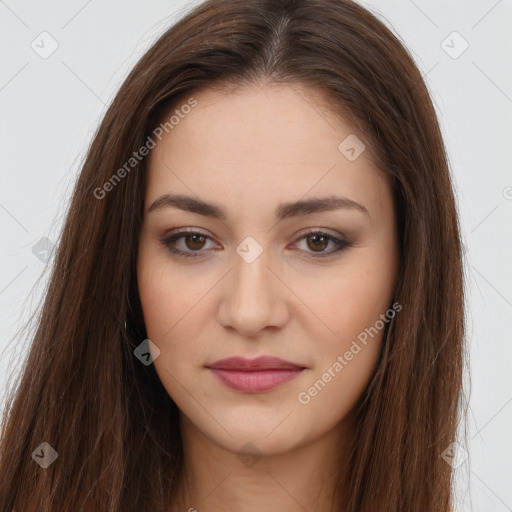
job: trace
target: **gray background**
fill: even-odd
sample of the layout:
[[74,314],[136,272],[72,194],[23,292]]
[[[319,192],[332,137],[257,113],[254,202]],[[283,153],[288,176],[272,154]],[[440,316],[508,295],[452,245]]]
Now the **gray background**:
[[[512,208],[511,143],[512,81],[510,40],[512,0],[456,1],[396,0],[361,2],[393,29],[412,53],[427,82],[436,105],[453,170],[467,260],[468,333],[472,368],[468,444],[469,458],[458,468],[459,510],[485,512],[512,511],[512,435],[512,373],[509,368],[512,358],[512,276],[511,265],[512,242],[510,222]],[[15,337],[16,330],[26,321],[43,294],[47,279],[43,237],[56,241],[68,203],[70,192],[93,132],[124,77],[152,41],[193,4],[180,1],[118,1],[80,0],[47,2],[0,0],[0,222],[2,243],[0,253],[0,389],[3,394],[9,376],[15,376],[28,342]],[[44,59],[52,44],[59,44],[55,52]],[[39,36],[45,30],[51,36]]]

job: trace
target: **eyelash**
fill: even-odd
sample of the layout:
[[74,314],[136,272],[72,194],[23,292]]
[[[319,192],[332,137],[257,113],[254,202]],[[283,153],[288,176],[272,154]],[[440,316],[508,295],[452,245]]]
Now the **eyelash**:
[[[193,231],[181,231],[163,239],[162,243],[170,253],[188,258],[192,258],[200,256],[200,253],[207,252],[203,250],[191,251],[182,251],[171,245],[174,241],[175,242],[181,238],[185,238],[188,236],[199,235],[209,239],[211,238],[201,232]],[[314,235],[320,235],[335,243],[337,247],[336,249],[329,252],[323,252],[317,253],[311,252],[313,258],[320,258],[327,257],[340,252],[351,246],[350,244],[346,239],[336,237],[327,233],[317,230],[313,230],[306,233],[297,240],[300,241]]]

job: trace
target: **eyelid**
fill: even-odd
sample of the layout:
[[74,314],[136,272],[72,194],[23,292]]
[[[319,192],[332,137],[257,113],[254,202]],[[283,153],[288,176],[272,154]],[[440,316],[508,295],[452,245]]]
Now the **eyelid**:
[[301,238],[308,235],[313,234],[321,234],[329,236],[331,238],[336,239],[336,238],[340,240],[348,243],[348,239],[342,234],[338,232],[332,233],[333,230],[327,228],[315,227],[311,227],[313,228],[308,228],[304,231],[299,232],[298,236]]

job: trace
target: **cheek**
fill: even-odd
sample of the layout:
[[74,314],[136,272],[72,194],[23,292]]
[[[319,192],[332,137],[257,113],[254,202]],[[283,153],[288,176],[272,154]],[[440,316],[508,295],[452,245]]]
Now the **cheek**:
[[176,266],[164,252],[155,249],[148,243],[140,246],[137,267],[138,290],[148,337],[153,336],[156,343],[165,344],[167,339],[175,337],[175,331],[193,315],[196,307],[212,285],[207,278],[191,280],[187,273],[178,271]]
[[176,266],[168,258],[152,248],[141,247],[137,266],[138,288],[148,338],[160,348],[160,354],[154,361],[155,370],[168,393],[181,408],[190,400],[190,393],[195,394],[201,391],[197,387],[200,381],[192,377],[191,370],[200,368],[205,360],[205,348],[197,341],[204,338],[201,334],[204,317],[212,313],[206,310],[208,302],[203,300],[215,282],[206,275],[201,279],[192,279],[183,271],[178,271]]
[[[306,425],[310,436],[318,436],[338,426],[344,425],[344,419],[350,422],[349,418],[366,389],[376,369],[383,341],[386,323],[382,323],[380,315],[385,314],[389,306],[387,289],[377,292],[374,281],[369,279],[355,283],[349,279],[339,282],[340,287],[334,297],[325,297],[325,321],[336,333],[316,340],[314,365],[310,374],[304,381],[294,397],[303,425]],[[371,292],[381,293],[379,299],[374,295],[371,300]],[[375,328],[377,321],[382,328]]]
[[372,255],[357,254],[352,261],[345,261],[343,269],[330,273],[328,281],[322,288],[322,293],[318,293],[315,298],[312,307],[319,312],[323,321],[330,329],[331,333],[327,335],[328,343],[327,351],[330,346],[334,349],[342,349],[360,334],[375,324],[386,311],[390,308],[394,292],[394,274],[390,272],[383,272],[381,268],[388,268],[381,259]]
[[[170,357],[169,341],[176,338],[176,334],[180,329],[186,318],[187,311],[191,310],[194,297],[192,293],[186,293],[189,289],[181,281],[179,274],[173,271],[173,267],[153,251],[142,247],[139,251],[139,256],[137,267],[138,289],[148,338],[160,348],[160,355],[155,361],[155,367],[159,367],[163,361],[173,361]],[[179,356],[179,352],[188,346],[184,342],[173,347],[172,353]],[[190,333],[189,340],[195,338],[194,333]]]
[[323,293],[317,295],[311,307],[321,313],[323,322],[328,326],[331,332],[317,340],[315,366],[309,381],[311,387],[301,390],[306,393],[300,403],[316,403],[310,410],[318,414],[327,413],[333,414],[332,403],[338,403],[333,421],[339,420],[353,407],[373,375],[381,349],[385,330],[395,312],[385,314],[390,310],[394,292],[395,276],[394,272],[382,272],[386,268],[394,268],[390,259],[388,265],[382,256],[369,250],[358,252],[354,260],[344,262],[344,269],[331,274],[328,285],[322,288]]
[[139,292],[147,334],[148,338],[159,348],[160,353],[153,363],[156,372],[167,393],[179,406],[186,400],[186,396],[181,396],[184,388],[190,388],[190,384],[187,380],[182,361],[190,361],[194,355],[193,341],[198,338],[193,331],[182,332],[187,317],[180,321],[184,317],[186,305],[182,295],[170,292],[168,277],[153,269],[142,272]]

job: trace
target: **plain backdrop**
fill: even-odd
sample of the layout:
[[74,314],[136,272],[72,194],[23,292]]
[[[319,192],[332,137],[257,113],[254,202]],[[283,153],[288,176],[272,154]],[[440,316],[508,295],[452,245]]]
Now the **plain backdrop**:
[[[452,1],[401,0],[377,1],[362,2],[391,28],[407,46],[426,79],[435,104],[446,142],[454,180],[466,255],[466,275],[468,343],[471,350],[471,390],[468,439],[469,458],[457,469],[459,510],[482,512],[512,511],[512,373],[510,369],[512,358],[512,231],[510,227],[512,208],[512,116],[512,77],[511,56],[512,2],[508,0]],[[16,374],[29,344],[14,335],[27,319],[41,298],[46,283],[45,258],[59,232],[81,162],[100,119],[125,76],[147,48],[173,21],[194,4],[185,1],[141,0],[120,1],[78,0],[65,1],[0,0],[0,218],[1,234],[0,269],[0,392],[4,394],[8,377]]]

